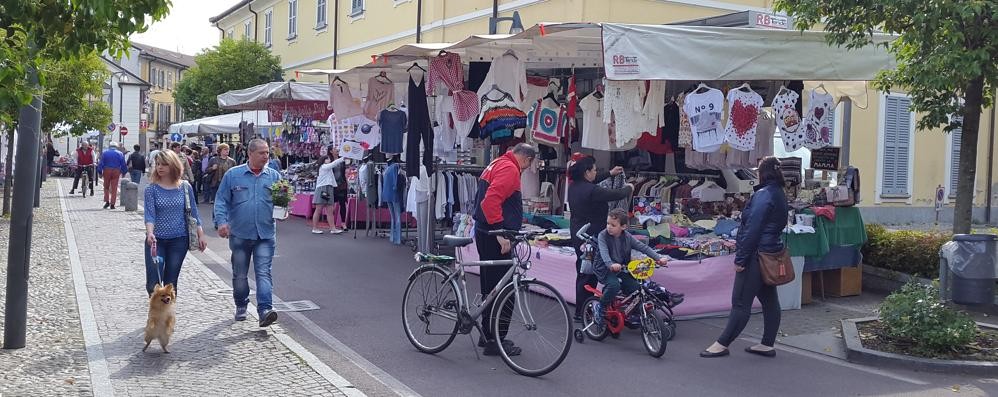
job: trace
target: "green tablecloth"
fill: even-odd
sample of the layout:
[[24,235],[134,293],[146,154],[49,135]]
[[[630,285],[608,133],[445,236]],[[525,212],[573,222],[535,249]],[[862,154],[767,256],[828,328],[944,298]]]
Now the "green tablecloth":
[[[859,208],[855,207],[835,207],[835,222],[819,216],[815,216],[815,227],[816,233],[804,234],[794,234],[786,233],[784,237],[791,256],[824,257],[832,246],[863,245],[867,239],[865,228]],[[814,212],[810,209],[806,209],[802,213],[814,215]]]

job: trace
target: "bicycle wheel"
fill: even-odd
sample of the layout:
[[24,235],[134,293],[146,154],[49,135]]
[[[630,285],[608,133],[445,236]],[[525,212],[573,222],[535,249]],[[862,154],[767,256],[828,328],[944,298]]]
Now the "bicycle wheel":
[[[89,181],[87,177],[82,177],[81,180],[83,188],[82,189],[82,197],[86,198],[85,197],[87,196],[86,190],[89,183]],[[85,170],[84,173],[86,172]]]
[[[515,289],[513,284],[508,284],[498,296],[493,311],[493,335],[502,335],[501,329],[506,328],[509,332],[501,339],[512,342],[522,349],[519,355],[509,356],[505,345],[500,342],[500,355],[508,366],[521,375],[536,377],[544,375],[557,368],[567,355],[571,345],[573,323],[565,302],[559,293],[547,283],[535,280],[523,280]],[[502,311],[512,311],[509,319],[502,318]],[[506,310],[495,310],[499,308]]]
[[646,350],[652,356],[657,358],[662,356],[665,352],[667,345],[667,335],[665,335],[665,326],[658,314],[653,311],[647,311],[642,318],[642,336]]
[[604,321],[604,324],[594,324],[595,304],[599,302],[599,298],[593,297],[589,297],[585,302],[583,309],[583,327],[584,325],[586,335],[591,339],[597,341],[602,341],[610,334],[609,330]]
[[403,296],[403,311],[402,318],[404,330],[409,341],[421,352],[434,354],[446,349],[458,333],[458,312],[462,306],[458,291],[458,286],[454,280],[445,283],[449,273],[439,267],[429,266],[417,270],[410,279]]

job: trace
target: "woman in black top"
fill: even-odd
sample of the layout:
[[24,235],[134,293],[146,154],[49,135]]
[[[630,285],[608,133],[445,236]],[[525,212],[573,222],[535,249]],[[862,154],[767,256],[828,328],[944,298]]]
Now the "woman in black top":
[[760,182],[742,213],[741,221],[736,238],[735,270],[736,274],[732,292],[732,306],[726,327],[716,342],[700,353],[700,357],[720,357],[729,355],[728,347],[739,335],[748,323],[753,300],[757,297],[762,306],[764,322],[763,336],[760,344],[745,348],[746,352],[773,358],[776,354],[774,346],[780,323],[781,310],[776,287],[764,284],[758,258],[758,252],[775,253],[783,250],[782,234],[788,219],[788,207],[784,189],[785,183],[779,159],[772,157],[765,157],[760,161],[758,169]]
[[593,295],[584,288],[588,285],[594,287],[598,284],[595,275],[578,273],[581,269],[582,253],[580,247],[582,243],[575,234],[586,224],[590,224],[587,234],[595,236],[605,229],[607,216],[609,210],[608,203],[626,198],[633,192],[633,185],[628,184],[618,189],[609,189],[601,187],[595,184],[611,175],[617,175],[623,172],[622,167],[615,167],[607,174],[598,174],[595,159],[591,156],[584,156],[577,159],[569,168],[569,176],[571,180],[568,190],[568,202],[571,213],[570,228],[572,243],[577,255],[576,301],[575,320],[581,322],[581,313],[584,301]]

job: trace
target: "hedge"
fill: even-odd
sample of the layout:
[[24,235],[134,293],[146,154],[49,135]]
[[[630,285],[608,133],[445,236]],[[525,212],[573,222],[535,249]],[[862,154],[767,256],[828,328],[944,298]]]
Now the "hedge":
[[869,224],[866,227],[868,239],[862,250],[865,264],[932,279],[937,278],[939,273],[939,251],[942,245],[952,239],[952,234],[914,231],[889,231],[881,225]]

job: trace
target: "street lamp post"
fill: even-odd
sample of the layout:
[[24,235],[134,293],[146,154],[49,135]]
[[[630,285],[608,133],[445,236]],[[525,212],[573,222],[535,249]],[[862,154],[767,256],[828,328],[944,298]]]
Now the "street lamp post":
[[[120,71],[118,72],[112,72],[111,77],[109,91],[110,106],[113,112],[113,106],[114,102],[113,97],[113,88],[115,76],[118,76],[119,96],[119,112],[118,141],[122,140],[120,132],[120,128],[123,121],[123,104],[124,100],[123,95],[123,87],[120,82],[128,82],[128,77],[125,72]],[[103,150],[103,139],[101,145],[101,150]]]

